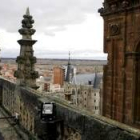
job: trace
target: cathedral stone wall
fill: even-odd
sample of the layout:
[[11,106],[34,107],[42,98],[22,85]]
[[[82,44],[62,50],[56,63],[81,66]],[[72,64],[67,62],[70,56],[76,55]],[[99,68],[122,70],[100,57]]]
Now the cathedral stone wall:
[[[61,128],[64,130],[60,130],[57,132],[64,132],[63,138],[62,136],[57,138],[56,140],[94,140],[107,140],[120,140],[124,139],[131,140],[138,140],[140,139],[140,135],[139,130],[106,118],[104,117],[94,115],[89,112],[84,111],[78,109],[73,106],[70,105],[66,102],[60,99],[51,96],[41,97],[38,92],[32,89],[23,87],[17,87],[15,84],[0,78],[0,85],[1,89],[0,91],[1,103],[6,110],[13,115],[17,111],[20,115],[20,122],[21,126],[33,135],[38,136],[39,136],[43,135],[46,130],[46,124],[42,123],[40,119],[39,111],[40,105],[43,102],[54,102],[56,106],[56,117],[62,119],[64,123],[64,127]],[[19,96],[18,99],[15,95],[15,94]],[[46,137],[47,140],[47,134],[45,137]]]
[[106,0],[104,4],[104,8],[99,10],[104,20],[104,52],[108,54],[108,64],[104,68],[104,74],[103,105],[103,115],[105,116],[130,125],[134,125],[139,128],[140,116],[140,112],[138,108],[140,108],[140,91],[139,84],[140,80],[139,76],[140,62],[140,9],[140,1],[136,0],[130,1],[126,0],[124,1],[116,0],[108,1]]

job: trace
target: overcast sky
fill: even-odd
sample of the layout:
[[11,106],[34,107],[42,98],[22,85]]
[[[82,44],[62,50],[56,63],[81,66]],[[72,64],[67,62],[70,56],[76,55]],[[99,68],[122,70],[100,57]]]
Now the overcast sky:
[[30,12],[33,17],[35,21],[34,28],[37,30],[33,38],[39,41],[33,46],[34,50],[34,55],[39,58],[68,58],[68,52],[71,51],[71,57],[79,59],[81,58],[88,59],[99,59],[106,58],[106,55],[103,54],[103,21],[97,11],[102,5],[102,0],[5,0],[3,1],[1,0],[0,9],[0,37],[1,57],[17,57],[19,54],[20,47],[16,40],[21,39],[21,37],[17,30],[21,28],[21,21],[23,18],[22,16],[24,15],[27,7],[30,7]]

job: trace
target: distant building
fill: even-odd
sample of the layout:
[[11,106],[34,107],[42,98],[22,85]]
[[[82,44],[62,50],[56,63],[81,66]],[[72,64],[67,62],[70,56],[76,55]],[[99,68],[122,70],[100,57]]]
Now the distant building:
[[41,76],[36,80],[36,83],[39,88],[36,90],[41,91],[45,91],[50,92],[50,88],[51,86],[49,85],[52,85],[52,76],[51,75],[47,77]]
[[44,91],[45,89],[45,84],[44,77],[42,76],[40,76],[36,81],[37,86],[39,87],[38,90],[40,91]]
[[72,83],[66,83],[64,87],[65,99],[69,101],[73,104],[80,108],[84,108],[90,111],[95,114],[101,114],[101,107],[102,109],[101,103],[102,79],[103,74],[101,73],[94,73],[90,74],[80,74],[73,77]]
[[57,84],[60,85],[61,88],[64,84],[64,77],[65,79],[64,75],[65,76],[64,72],[64,68],[62,67],[54,67],[53,70],[53,84]]
[[14,76],[14,72],[16,68],[15,67],[11,65],[3,64],[1,67],[1,73],[2,77],[3,77],[13,82],[16,82],[16,78]]
[[64,91],[62,87],[61,89],[61,86],[58,84],[52,84],[50,83],[49,87],[49,91],[52,92],[63,92]]
[[[64,72],[64,78],[65,80],[63,81],[68,82],[68,80],[70,84],[71,83],[74,76],[74,74],[75,76],[77,72],[77,68],[75,66],[71,65],[69,71],[68,70],[68,65],[64,65],[66,66],[63,66]],[[69,81],[66,77],[68,77],[68,74],[70,78],[69,77]]]
[[72,81],[72,79],[76,73],[76,68],[75,67],[71,65],[70,54],[69,52],[69,58],[68,63],[66,68],[65,66],[65,82],[67,83],[71,83]]
[[79,74],[75,75],[72,79],[72,84],[79,85],[92,85],[94,89],[95,88],[99,88],[98,87],[103,75],[103,73],[87,73],[85,74]]

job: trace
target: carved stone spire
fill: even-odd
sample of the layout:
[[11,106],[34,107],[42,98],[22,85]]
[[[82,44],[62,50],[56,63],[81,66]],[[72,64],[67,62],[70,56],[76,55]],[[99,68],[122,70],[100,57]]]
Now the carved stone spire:
[[35,32],[35,29],[32,29],[33,25],[32,24],[34,23],[34,19],[33,21],[31,14],[30,16],[29,8],[27,8],[26,13],[23,17],[24,19],[22,21],[22,27],[23,28],[19,29],[19,33],[21,34],[23,39],[31,39],[31,34],[32,36]]
[[34,52],[32,47],[36,42],[36,40],[32,40],[32,36],[35,32],[35,28],[34,30],[33,27],[34,19],[33,21],[31,14],[30,16],[29,8],[27,8],[26,13],[23,17],[22,23],[22,27],[23,28],[19,29],[19,33],[22,35],[22,39],[18,40],[18,42],[20,45],[21,46],[20,51],[20,56],[17,57],[16,61],[18,64],[18,69],[19,70],[15,71],[15,77],[17,77],[17,82],[18,84],[24,86],[28,86],[37,89],[36,82],[36,78],[38,78],[38,72],[34,70],[34,65],[36,62],[36,57],[33,56],[33,52]]

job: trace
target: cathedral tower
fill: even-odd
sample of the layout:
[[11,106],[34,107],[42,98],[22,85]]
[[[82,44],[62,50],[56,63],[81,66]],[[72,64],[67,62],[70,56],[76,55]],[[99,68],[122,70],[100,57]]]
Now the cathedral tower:
[[33,50],[32,46],[36,43],[36,40],[32,40],[32,36],[35,32],[35,29],[31,28],[33,27],[34,19],[33,21],[31,14],[30,16],[29,8],[27,8],[26,13],[23,17],[24,19],[22,21],[22,27],[23,28],[19,29],[19,33],[22,35],[22,39],[18,40],[18,44],[19,43],[21,47],[20,50],[20,54],[17,58],[16,61],[18,64],[18,69],[19,70],[15,71],[15,77],[17,77],[17,82],[19,85],[26,86],[36,89],[37,89],[36,82],[36,78],[38,78],[38,72],[34,70],[34,65],[36,62],[36,57],[33,56],[34,51]]
[[104,0],[104,7],[99,10],[100,13],[104,20],[104,52],[108,54],[108,64],[104,68],[104,73],[103,100],[104,98],[103,105],[103,115],[105,116],[119,121],[131,125],[140,126],[140,0]]

